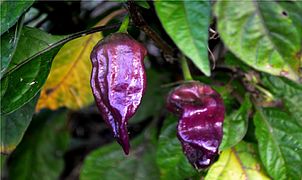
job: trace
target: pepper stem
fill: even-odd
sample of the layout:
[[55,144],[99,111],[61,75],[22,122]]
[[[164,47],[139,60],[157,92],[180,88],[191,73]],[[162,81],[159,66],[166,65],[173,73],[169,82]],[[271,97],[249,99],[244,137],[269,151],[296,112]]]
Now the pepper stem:
[[183,55],[181,57],[181,66],[184,78],[184,80],[188,81],[193,80],[192,76],[191,75],[189,67],[187,61],[186,57]]
[[255,85],[256,89],[257,89],[263,93],[267,96],[268,100],[273,100],[274,98],[274,97],[269,91],[262,87],[256,84]]
[[129,22],[129,15],[127,14],[124,19],[118,31],[118,32],[123,33],[127,33],[128,26]]

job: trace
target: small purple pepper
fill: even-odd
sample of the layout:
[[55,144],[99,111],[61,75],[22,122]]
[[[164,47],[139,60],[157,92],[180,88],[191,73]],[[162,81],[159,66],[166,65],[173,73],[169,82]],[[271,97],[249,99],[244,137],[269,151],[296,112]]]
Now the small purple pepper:
[[106,123],[111,129],[115,138],[122,146],[125,154],[129,153],[130,147],[127,126],[128,120],[135,114],[140,104],[146,88],[146,75],[143,60],[147,53],[147,51],[144,46],[125,33],[116,33],[106,37],[97,44],[91,53],[92,68],[91,81],[91,86],[96,103]]
[[191,164],[197,169],[204,169],[210,166],[218,153],[218,149],[222,139],[223,133],[223,125],[225,110],[221,96],[209,86],[196,82],[184,84],[171,91],[167,99],[167,109],[180,117],[177,128],[177,135],[183,147],[183,151]]

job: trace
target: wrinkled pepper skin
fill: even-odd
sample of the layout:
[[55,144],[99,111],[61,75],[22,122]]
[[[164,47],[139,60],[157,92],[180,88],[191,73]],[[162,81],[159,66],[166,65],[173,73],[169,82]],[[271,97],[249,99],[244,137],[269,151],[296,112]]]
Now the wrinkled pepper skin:
[[125,33],[116,33],[108,36],[102,40],[96,45],[91,53],[92,68],[91,81],[91,86],[96,103],[106,123],[111,129],[115,138],[123,148],[125,155],[129,153],[130,147],[127,126],[128,120],[135,114],[140,104],[146,88],[146,75],[143,60],[147,53],[147,51],[144,46]]
[[198,170],[207,168],[212,164],[215,158],[218,153],[218,149],[222,139],[223,133],[223,125],[225,110],[221,96],[209,86],[196,82],[184,84],[171,91],[167,99],[167,109],[179,116],[179,121],[177,127],[177,135],[182,145],[183,151],[190,163]]

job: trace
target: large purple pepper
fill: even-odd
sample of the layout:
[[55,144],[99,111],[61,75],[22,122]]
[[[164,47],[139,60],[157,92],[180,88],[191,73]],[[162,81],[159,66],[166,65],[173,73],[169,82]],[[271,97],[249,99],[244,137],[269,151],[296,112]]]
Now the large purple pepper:
[[122,146],[125,154],[128,154],[130,147],[127,126],[128,120],[135,114],[140,104],[146,88],[146,75],[143,60],[147,53],[147,51],[144,46],[125,33],[116,33],[106,37],[97,44],[91,53],[92,68],[91,81],[91,87],[98,107],[101,112],[102,116],[106,123],[111,129],[115,138]]
[[221,96],[209,86],[196,82],[184,84],[171,91],[167,99],[167,106],[168,110],[180,116],[177,128],[177,135],[182,145],[183,151],[192,165],[197,169],[204,169],[210,166],[218,153],[218,149],[222,139],[223,133],[223,125],[225,110]]

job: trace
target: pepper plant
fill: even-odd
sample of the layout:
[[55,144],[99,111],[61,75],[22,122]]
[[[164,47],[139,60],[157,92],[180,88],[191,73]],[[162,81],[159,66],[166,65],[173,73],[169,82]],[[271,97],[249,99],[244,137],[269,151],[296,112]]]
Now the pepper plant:
[[148,1],[121,0],[117,1],[56,1],[52,2],[28,0],[16,1],[2,0],[0,4],[1,10],[1,120],[1,179],[174,179],[263,179],[298,180],[302,179],[302,9],[302,1],[170,1],[166,0]]

